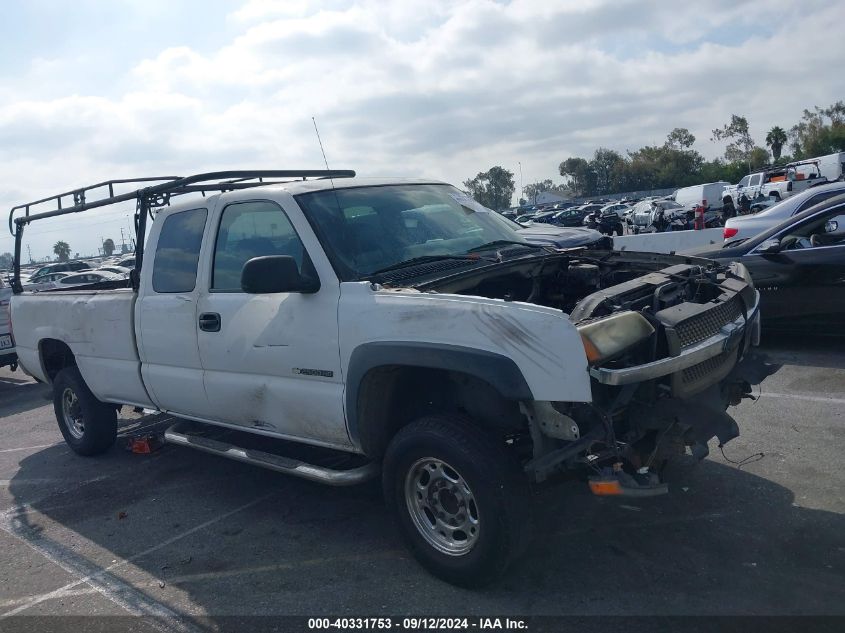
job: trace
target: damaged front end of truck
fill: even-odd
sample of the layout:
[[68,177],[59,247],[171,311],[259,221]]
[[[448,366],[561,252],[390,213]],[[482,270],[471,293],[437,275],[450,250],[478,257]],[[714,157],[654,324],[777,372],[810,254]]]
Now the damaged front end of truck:
[[667,491],[658,474],[669,459],[684,455],[699,460],[708,455],[708,442],[715,437],[721,446],[739,435],[738,425],[726,409],[752,396],[753,387],[779,368],[755,350],[760,338],[759,296],[746,269],[738,262],[725,267],[706,260],[670,255],[609,252],[587,252],[542,265],[533,272],[496,273],[470,283],[453,280],[437,289],[516,299],[564,308],[580,334],[588,361],[592,395],[592,402],[525,402],[520,405],[529,427],[531,452],[524,467],[534,481],[541,482],[561,472],[587,468],[592,474],[590,485],[596,494],[652,495]]

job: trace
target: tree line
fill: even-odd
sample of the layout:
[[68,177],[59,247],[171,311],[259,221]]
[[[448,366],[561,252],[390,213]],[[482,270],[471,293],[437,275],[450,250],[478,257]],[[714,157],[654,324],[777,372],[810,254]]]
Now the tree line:
[[[733,114],[729,122],[712,131],[710,141],[727,143],[723,156],[709,161],[693,148],[697,138],[686,128],[676,128],[669,132],[663,144],[658,146],[647,146],[622,154],[612,149],[598,148],[591,158],[570,157],[559,163],[558,172],[564,179],[563,184],[555,184],[550,178],[524,186],[520,203],[531,203],[541,192],[550,191],[573,197],[589,197],[633,191],[642,191],[681,187],[708,182],[725,181],[736,183],[748,172],[770,165],[776,165],[845,150],[845,101],[839,101],[826,108],[815,107],[804,111],[801,119],[787,130],[779,126],[769,129],[762,146],[750,135],[748,118]],[[510,206],[515,187],[513,172],[498,165],[463,183],[467,191],[483,205],[496,209],[503,209]]]

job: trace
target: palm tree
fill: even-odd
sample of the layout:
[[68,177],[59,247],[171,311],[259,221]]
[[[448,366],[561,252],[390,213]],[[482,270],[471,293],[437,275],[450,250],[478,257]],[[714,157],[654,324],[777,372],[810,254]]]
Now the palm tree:
[[58,241],[53,247],[53,251],[58,257],[59,261],[68,261],[71,250],[68,243],[63,241]]
[[780,157],[782,148],[787,141],[787,134],[780,126],[774,126],[768,133],[765,140],[767,145],[771,147],[772,154],[775,161],[777,161]]
[[115,245],[113,240],[111,238],[107,238],[103,243],[103,251],[106,256],[111,256],[115,249]]

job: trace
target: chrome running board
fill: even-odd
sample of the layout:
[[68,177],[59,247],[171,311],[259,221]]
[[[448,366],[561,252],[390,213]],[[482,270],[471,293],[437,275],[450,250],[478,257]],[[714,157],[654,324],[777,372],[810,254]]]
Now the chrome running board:
[[336,470],[303,462],[295,459],[254,449],[247,449],[229,443],[192,433],[185,428],[190,422],[180,421],[168,428],[163,435],[166,443],[190,447],[204,452],[317,482],[334,486],[349,486],[359,484],[375,478],[379,472],[379,466],[372,462],[359,467],[346,470]]

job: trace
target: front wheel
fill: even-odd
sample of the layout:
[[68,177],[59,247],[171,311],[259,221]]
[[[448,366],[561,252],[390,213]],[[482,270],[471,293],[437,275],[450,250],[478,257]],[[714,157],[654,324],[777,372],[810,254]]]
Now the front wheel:
[[98,455],[108,450],[115,443],[117,427],[117,417],[115,408],[97,400],[85,383],[79,371],[75,366],[63,368],[53,380],[53,391],[54,409],[60,430],[67,444],[78,454],[86,456]]
[[401,429],[390,443],[384,460],[383,485],[387,505],[397,522],[404,540],[416,559],[433,574],[451,583],[463,586],[481,586],[498,578],[525,549],[531,526],[531,506],[527,481],[517,460],[493,437],[473,426],[471,421],[461,416],[437,415],[422,418]]

